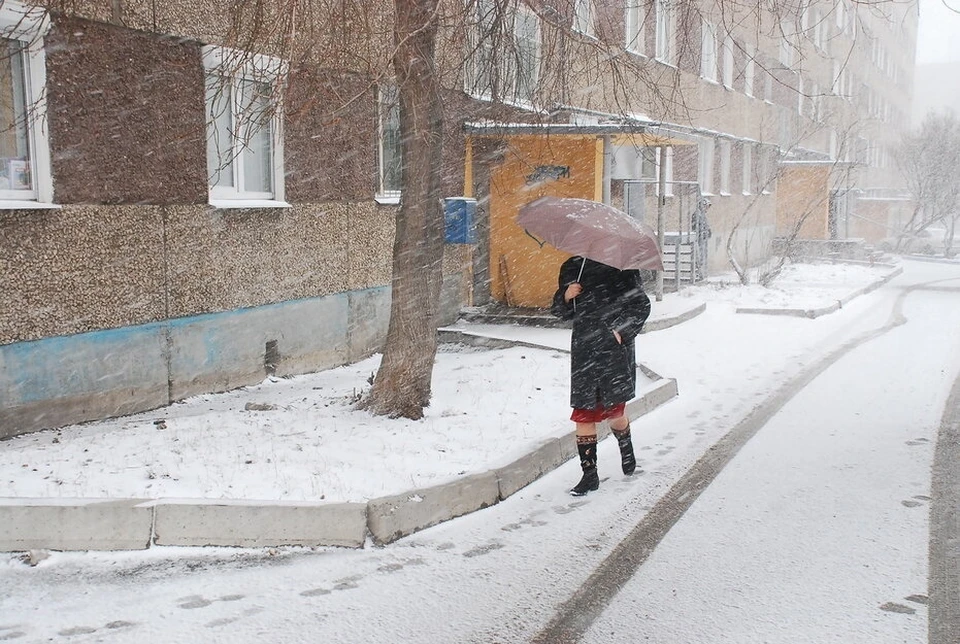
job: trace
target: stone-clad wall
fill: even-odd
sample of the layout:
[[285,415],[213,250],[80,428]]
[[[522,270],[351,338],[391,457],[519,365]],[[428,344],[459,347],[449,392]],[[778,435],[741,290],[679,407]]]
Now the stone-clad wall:
[[172,39],[55,14],[50,33],[46,36],[48,111],[55,202],[62,204],[203,204],[207,199],[204,99],[204,82],[199,43]]
[[0,211],[0,344],[10,343],[155,321],[164,318],[164,244],[161,208],[148,206],[132,207],[66,207],[58,210]]
[[155,322],[165,319],[219,312],[389,285],[395,209],[368,203],[301,205],[287,209],[224,211],[202,206],[66,206],[58,210],[0,211],[0,285],[4,303],[0,308],[0,344]]
[[[281,376],[319,370],[365,357],[380,349],[388,324],[396,207],[376,204],[376,92],[369,80],[300,66],[291,70],[284,109],[286,208],[216,210],[207,204],[204,95],[201,43],[55,14],[47,37],[48,117],[56,210],[0,210],[0,436],[154,408],[183,397],[259,382],[269,367]],[[448,247],[444,261],[443,322],[450,322],[467,297],[469,256],[463,248]],[[462,151],[454,144],[446,177],[449,194],[461,194],[463,179]],[[450,121],[447,139],[463,146],[458,122]],[[335,110],[347,97],[352,102],[344,114]]]

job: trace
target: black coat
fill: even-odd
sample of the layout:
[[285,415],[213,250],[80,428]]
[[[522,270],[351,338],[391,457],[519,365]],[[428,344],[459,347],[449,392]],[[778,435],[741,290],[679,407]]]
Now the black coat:
[[[609,407],[632,400],[636,392],[636,363],[634,339],[641,331],[650,311],[650,302],[643,289],[639,270],[621,270],[576,255],[564,262],[559,271],[559,287],[553,298],[552,313],[561,319],[573,321],[571,344],[571,408],[592,409],[598,406]],[[578,281],[583,289],[580,295],[570,302],[564,302],[564,294],[568,285]],[[623,343],[618,343],[613,332],[620,332]]]

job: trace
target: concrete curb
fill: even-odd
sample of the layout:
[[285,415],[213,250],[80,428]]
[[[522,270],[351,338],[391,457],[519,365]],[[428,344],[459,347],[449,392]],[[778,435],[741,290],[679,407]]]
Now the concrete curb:
[[154,511],[149,499],[0,499],[0,551],[19,551],[35,549],[70,550],[134,550],[149,548],[153,526]]
[[263,547],[280,545],[360,547],[365,542],[367,522],[367,505],[362,503],[338,503],[284,502],[204,499],[192,500],[161,499],[154,503],[153,544],[173,546],[212,546]]
[[[371,500],[366,503],[326,503],[208,499],[30,499],[0,498],[0,553],[38,549],[61,550],[130,550],[161,546],[217,546],[234,547],[335,546],[362,548],[368,533],[376,544],[385,544],[443,522],[497,504],[577,455],[574,431],[549,440],[510,464],[443,484]],[[627,414],[633,421],[679,395],[676,380],[663,378],[642,364],[637,366],[654,381],[627,404]],[[473,336],[469,340],[488,347],[531,346],[539,349],[558,350],[533,344]],[[603,439],[611,432],[605,423],[599,427],[598,438]],[[702,306],[684,320],[699,314],[706,307]],[[451,336],[449,341],[465,341]]]
[[[472,475],[459,480],[425,489],[415,489],[397,495],[371,500],[367,507],[368,528],[376,544],[386,544],[447,520],[485,508],[500,502],[577,455],[575,433],[571,431],[561,437],[550,439],[530,453],[505,466],[480,474]],[[677,395],[676,380],[662,378],[653,383],[639,396],[627,404],[627,414],[633,420],[653,410]],[[611,433],[604,423],[599,429],[597,438],[601,440]]]
[[835,312],[857,297],[868,293],[882,286],[903,272],[903,267],[897,267],[888,274],[882,278],[866,286],[856,290],[832,304],[827,306],[813,309],[756,308],[742,307],[736,309],[737,314],[754,314],[804,317],[812,319]]
[[644,325],[643,333],[647,333],[661,330],[672,327],[689,320],[703,313],[706,309],[706,303],[701,303],[699,306],[672,317],[659,318],[650,320]]

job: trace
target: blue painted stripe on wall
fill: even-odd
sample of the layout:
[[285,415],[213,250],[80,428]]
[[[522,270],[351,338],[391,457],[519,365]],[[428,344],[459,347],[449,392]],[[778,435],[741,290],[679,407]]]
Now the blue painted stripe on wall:
[[[58,336],[0,346],[0,407],[55,399],[68,396],[89,395],[111,388],[166,383],[168,375],[165,353],[167,328],[175,334],[190,327],[215,327],[204,331],[206,365],[218,365],[225,349],[223,345],[224,335],[214,330],[219,327],[242,324],[245,317],[286,318],[290,309],[321,303],[325,300],[347,298],[350,292],[289,301],[216,313],[206,314],[119,328],[94,331],[66,336]],[[377,287],[352,293],[385,291],[390,287]]]

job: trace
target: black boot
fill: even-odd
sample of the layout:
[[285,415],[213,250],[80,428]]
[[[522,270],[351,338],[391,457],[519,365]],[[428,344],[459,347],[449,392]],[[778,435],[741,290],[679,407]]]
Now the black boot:
[[582,496],[599,488],[599,479],[597,469],[596,448],[597,444],[596,435],[590,436],[577,436],[577,445],[583,471],[583,475],[580,481],[575,487],[570,490],[570,494],[574,496]]
[[625,475],[632,475],[636,469],[636,460],[632,444],[629,422],[627,426],[624,430],[613,430],[614,435],[618,441],[621,457],[622,470]]

